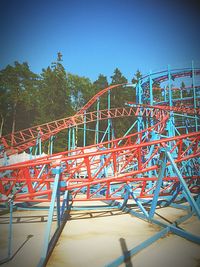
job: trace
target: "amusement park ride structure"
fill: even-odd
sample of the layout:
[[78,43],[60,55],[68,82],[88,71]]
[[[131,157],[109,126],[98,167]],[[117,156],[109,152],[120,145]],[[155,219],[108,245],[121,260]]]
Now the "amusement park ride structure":
[[[67,219],[66,215],[73,206],[74,201],[91,201],[98,200],[130,213],[144,220],[160,225],[163,229],[155,235],[130,251],[129,256],[134,254],[148,245],[171,232],[196,243],[200,244],[200,238],[178,227],[180,223],[192,216],[200,217],[200,106],[200,69],[192,68],[169,70],[150,74],[143,77],[134,85],[128,84],[113,85],[100,91],[80,110],[73,116],[30,128],[2,137],[1,141],[2,155],[5,159],[12,154],[26,151],[42,154],[42,142],[49,140],[49,155],[35,159],[11,165],[0,166],[0,203],[10,208],[10,234],[7,261],[11,256],[11,248],[12,220],[13,204],[17,207],[19,203],[34,203],[49,202],[49,212],[42,255],[38,266],[45,265],[53,243]],[[170,224],[154,219],[155,210],[159,207],[170,206],[187,210],[187,215]],[[126,90],[130,85],[136,93],[136,103],[127,101],[123,107],[111,108],[111,95],[114,90]],[[132,124],[120,138],[114,138],[114,129],[112,120],[129,116]],[[68,128],[67,150],[53,155],[54,136]],[[87,146],[87,125],[92,122],[95,127],[95,144]],[[50,243],[49,241],[53,216],[55,208],[57,212],[57,230]],[[76,147],[76,135],[79,125],[83,125],[83,147]],[[101,97],[107,95],[107,109],[101,110],[100,105]],[[121,256],[107,266],[117,266],[123,262],[126,256]],[[108,121],[104,134],[99,132],[101,120]],[[187,86],[182,88],[178,85],[182,80]]]

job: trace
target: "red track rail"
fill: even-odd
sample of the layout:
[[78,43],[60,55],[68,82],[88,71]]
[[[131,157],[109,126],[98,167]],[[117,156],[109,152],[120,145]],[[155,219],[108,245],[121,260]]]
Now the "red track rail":
[[[117,85],[109,86],[95,95],[86,105],[73,116],[57,120],[47,123],[29,128],[10,134],[1,137],[1,142],[6,150],[8,155],[21,152],[32,146],[35,146],[36,142],[36,138],[37,139],[39,135],[42,141],[46,140],[52,136],[63,130],[76,125],[82,124],[84,119],[83,115],[95,102],[98,98],[110,90],[112,90],[124,85],[126,84],[119,84]],[[97,114],[95,110],[94,112],[90,112],[86,114],[87,118],[91,117],[91,119],[86,122],[91,122],[97,120]],[[103,117],[105,113],[109,111],[100,111],[99,115]],[[112,110],[109,115],[112,116]],[[120,109],[118,109],[118,110],[120,114]],[[96,115],[96,120],[95,118]]]
[[[87,192],[86,196],[81,200],[114,199],[115,191],[110,195],[110,189],[113,183],[133,183],[133,190],[140,189],[140,193],[139,197],[146,198],[151,197],[149,185],[149,181],[154,182],[157,178],[154,176],[150,178],[144,177],[145,173],[158,170],[159,166],[156,164],[148,167],[148,163],[151,158],[146,159],[142,162],[141,158],[143,151],[147,151],[150,147],[154,147],[153,158],[160,148],[167,146],[171,146],[171,154],[176,148],[178,151],[178,157],[175,161],[177,164],[200,156],[200,132],[180,136],[138,144],[125,145],[121,147],[113,148],[102,151],[97,151],[90,153],[71,155],[72,156],[63,155],[60,157],[54,157],[47,159],[42,159],[38,161],[10,166],[1,167],[0,171],[10,171],[13,173],[4,176],[0,181],[0,192],[5,195],[9,195],[14,187],[20,184],[20,188],[16,194],[15,201],[49,201],[51,197],[51,184],[54,180],[52,171],[56,166],[65,165],[61,179],[64,183],[62,190],[68,190],[77,189],[76,193],[85,187]],[[164,187],[160,196],[165,195],[170,193],[169,186],[172,190],[173,185],[178,182],[178,177],[165,177],[164,182],[171,182]],[[100,172],[111,164],[114,171],[108,178],[99,178]],[[98,185],[105,190],[105,195],[100,197],[97,190],[91,194],[93,185]],[[99,166],[100,158],[103,154],[106,159],[100,169],[96,172],[93,171]],[[136,164],[136,170],[127,170],[128,165],[134,161]],[[190,177],[191,186],[193,181],[200,179],[199,176]],[[87,172],[87,178],[83,177],[83,172]],[[22,193],[23,188],[28,189],[28,192]],[[186,141],[190,140],[190,145],[186,146]],[[139,173],[143,177],[136,177]],[[5,189],[7,184],[9,186],[8,190]],[[32,186],[36,182],[36,187]],[[171,165],[168,161],[167,165]]]
[[[30,161],[8,166],[0,167],[0,172],[2,176],[0,180],[0,193],[6,197],[15,191],[15,201],[44,202],[50,201],[52,192],[52,185],[54,181],[54,171],[56,166],[62,166],[63,170],[60,179],[62,183],[61,191],[72,190],[73,199],[81,200],[105,200],[120,199],[124,197],[118,195],[119,191],[124,188],[124,184],[130,184],[133,191],[139,192],[139,198],[152,198],[152,191],[157,178],[155,174],[159,169],[157,156],[163,147],[169,147],[172,154],[175,150],[177,157],[174,161],[181,166],[181,163],[193,160],[194,169],[200,166],[195,166],[196,160],[200,155],[200,132],[187,134],[182,135],[149,142],[150,135],[152,130],[158,133],[162,133],[166,129],[166,124],[169,118],[169,111],[179,112],[196,115],[200,115],[200,109],[194,109],[183,107],[145,106],[145,105],[128,108],[117,108],[108,110],[94,111],[85,113],[95,102],[97,99],[108,91],[125,85],[121,84],[108,87],[97,94],[74,116],[26,129],[3,137],[2,141],[6,149],[15,149],[19,152],[24,150],[34,145],[39,133],[41,140],[45,140],[63,130],[78,125],[95,121],[98,119],[103,120],[111,118],[130,116],[141,116],[154,119],[154,125],[138,133],[136,133],[104,143],[103,144],[107,149],[103,150],[99,150],[98,145],[94,145],[78,149],[60,153]],[[177,177],[165,176],[164,181],[165,183],[160,193],[160,197],[172,194],[175,187],[179,182]],[[196,175],[186,176],[183,175],[191,189],[200,177]],[[191,72],[184,72],[180,74],[172,74],[177,77],[191,76]],[[111,165],[112,172],[107,176],[103,178],[102,173],[106,168],[108,171]],[[85,192],[84,197],[79,198],[79,193],[84,190]],[[148,154],[151,149],[151,156],[144,158]],[[165,80],[167,76],[163,76],[159,80]],[[96,151],[93,152],[87,152],[89,148]],[[116,184],[120,185],[116,189],[112,187]],[[145,177],[151,172],[151,178]],[[104,190],[104,194],[98,194]],[[2,198],[0,202],[6,201]],[[149,166],[150,161],[154,162]],[[171,165],[168,161],[167,166]]]

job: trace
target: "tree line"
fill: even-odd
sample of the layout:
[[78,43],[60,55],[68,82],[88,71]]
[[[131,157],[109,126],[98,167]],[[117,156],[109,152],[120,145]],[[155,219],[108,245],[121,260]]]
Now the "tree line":
[[[119,68],[115,68],[109,84],[107,76],[100,74],[97,79],[93,82],[88,78],[67,72],[62,63],[62,55],[58,52],[56,61],[51,63],[47,68],[42,69],[41,75],[34,73],[30,68],[27,62],[21,63],[17,61],[11,66],[10,64],[0,71],[0,136],[33,126],[63,118],[73,115],[80,109],[97,93],[101,90],[111,85],[127,83],[127,79],[122,73]],[[132,87],[121,87],[111,92],[110,100],[110,107],[123,107],[126,101],[135,101],[136,98],[135,91]],[[115,138],[119,137],[123,135],[127,129],[133,124],[133,118],[122,118],[124,119],[113,120],[112,125],[115,130]],[[67,130],[57,136],[57,152],[66,144]],[[101,97],[100,105],[100,109],[104,109],[108,108],[107,94]],[[87,137],[87,144],[93,143],[95,138],[94,131],[88,132]],[[133,76],[132,83],[136,83],[143,75],[138,69]],[[83,131],[77,131],[78,146],[82,146],[83,135]],[[106,131],[107,122],[102,121],[99,129],[102,133]],[[163,98],[162,91],[154,91],[154,98]],[[173,90],[173,98],[180,97],[180,92]],[[183,96],[191,94],[189,92],[183,91]],[[153,83],[153,86],[160,87],[160,83]],[[180,88],[186,88],[183,81]],[[95,128],[94,124],[87,127]],[[94,111],[97,106],[93,106]]]
[[[96,81],[92,82],[89,78],[69,73],[65,69],[62,63],[62,56],[59,52],[56,61],[51,63],[47,68],[42,69],[41,75],[34,73],[30,68],[27,62],[21,63],[17,61],[11,66],[10,64],[0,71],[0,114],[1,118],[0,131],[0,136],[36,125],[55,120],[73,115],[93,96],[100,90],[112,85],[122,83],[127,83],[127,79],[117,67],[110,78],[111,78],[110,84],[107,77],[100,73]],[[123,105],[125,101],[133,100],[134,94],[133,90],[130,88],[125,91],[119,89],[111,93],[111,107],[119,107]],[[107,96],[101,99],[100,109],[107,108]],[[139,69],[134,76],[133,81],[137,80],[141,75]],[[124,127],[122,124],[117,127]]]

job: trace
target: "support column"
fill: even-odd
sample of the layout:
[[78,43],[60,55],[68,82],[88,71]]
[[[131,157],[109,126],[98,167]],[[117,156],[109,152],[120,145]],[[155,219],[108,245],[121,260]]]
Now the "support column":
[[86,123],[86,111],[84,111],[84,136],[83,145],[85,148],[86,144],[86,134],[87,130]]
[[[175,136],[174,125],[174,116],[173,111],[171,111],[169,112],[170,116],[169,120],[167,124],[168,136],[171,137]],[[171,81],[171,75],[170,66],[168,66],[168,92],[169,102],[169,106],[170,108],[173,107],[172,96],[172,90],[171,86],[172,88]]]
[[71,150],[71,128],[69,128],[68,131],[68,151]]
[[[110,111],[111,103],[111,98],[110,100],[111,95],[110,94],[110,90],[108,90],[108,97],[107,101],[108,109],[108,113]],[[111,119],[108,119],[108,140],[109,142],[111,138],[110,134],[111,130]],[[110,147],[110,144],[108,144],[108,147]]]
[[[197,106],[197,100],[196,95],[195,80],[195,74],[194,67],[194,63],[192,60],[192,83],[193,95],[194,107],[196,110]],[[195,129],[197,133],[198,131],[198,122],[197,115],[195,115]]]
[[191,193],[189,189],[178,168],[170,152],[166,148],[166,153],[167,157],[169,160],[178,178],[180,182],[186,197],[189,203],[193,209],[200,219],[200,210]]
[[43,244],[42,254],[39,262],[38,267],[43,267],[48,251],[49,244],[51,231],[51,228],[53,220],[54,208],[58,192],[59,188],[59,182],[61,170],[60,167],[55,167],[57,168],[53,170],[55,174],[55,178],[53,188],[49,211],[48,216],[47,225],[45,231],[44,246]]
[[[141,80],[139,80],[137,85],[136,88],[136,103],[140,105],[143,104],[142,97],[142,93]],[[140,110],[138,117],[138,125],[137,129],[138,127],[138,132],[139,132],[143,129],[142,120],[141,112]]]
[[151,206],[149,214],[149,218],[152,219],[154,215],[157,204],[160,191],[160,189],[162,185],[163,178],[165,175],[166,167],[166,163],[167,163],[165,150],[161,150],[161,154],[159,162],[160,166],[159,174],[158,175],[158,179],[155,190],[153,194],[154,195],[153,197]]
[[96,130],[95,136],[96,138],[96,144],[100,143],[99,142],[99,114],[100,104],[100,100],[98,96],[97,103],[97,115]]

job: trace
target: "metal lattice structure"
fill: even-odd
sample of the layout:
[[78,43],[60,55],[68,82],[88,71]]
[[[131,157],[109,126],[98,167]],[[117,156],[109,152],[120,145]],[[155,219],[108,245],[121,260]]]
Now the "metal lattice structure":
[[[189,215],[195,214],[200,218],[199,198],[200,186],[200,92],[200,70],[193,67],[187,69],[169,70],[148,75],[141,78],[136,85],[121,84],[111,86],[101,91],[96,95],[78,112],[73,116],[30,128],[2,137],[1,142],[4,149],[4,154],[11,155],[28,149],[42,152],[42,142],[49,139],[50,145],[50,154],[46,156],[13,165],[7,165],[0,167],[1,176],[0,181],[0,202],[4,203],[11,199],[12,203],[27,202],[50,202],[49,225],[51,221],[54,204],[57,203],[57,213],[59,222],[61,222],[66,210],[70,208],[69,201],[92,201],[97,200],[106,201],[126,210],[129,199],[133,200],[140,212],[131,211],[137,216],[158,223],[154,219],[154,214],[157,206],[168,206],[174,204],[178,201],[187,201],[192,211]],[[110,102],[112,91],[123,87],[123,91],[131,85],[136,92],[136,102],[127,99],[124,107],[111,108]],[[68,128],[67,150],[53,155],[53,137],[60,132]],[[131,126],[122,137],[115,139],[112,120],[127,117],[133,122]],[[93,122],[95,126],[95,141],[93,145],[87,146],[87,125]],[[76,132],[79,125],[83,125],[83,147],[76,148]],[[100,111],[100,98],[107,95],[108,108]],[[107,127],[100,139],[100,133],[99,129],[101,121],[107,121]],[[199,238],[187,233],[185,237],[199,244]],[[49,248],[46,244],[43,254],[42,264]],[[159,237],[169,231],[178,232],[173,228],[167,228]],[[186,84],[185,88],[180,88],[179,83],[184,80]],[[96,105],[96,111],[90,109]]]

